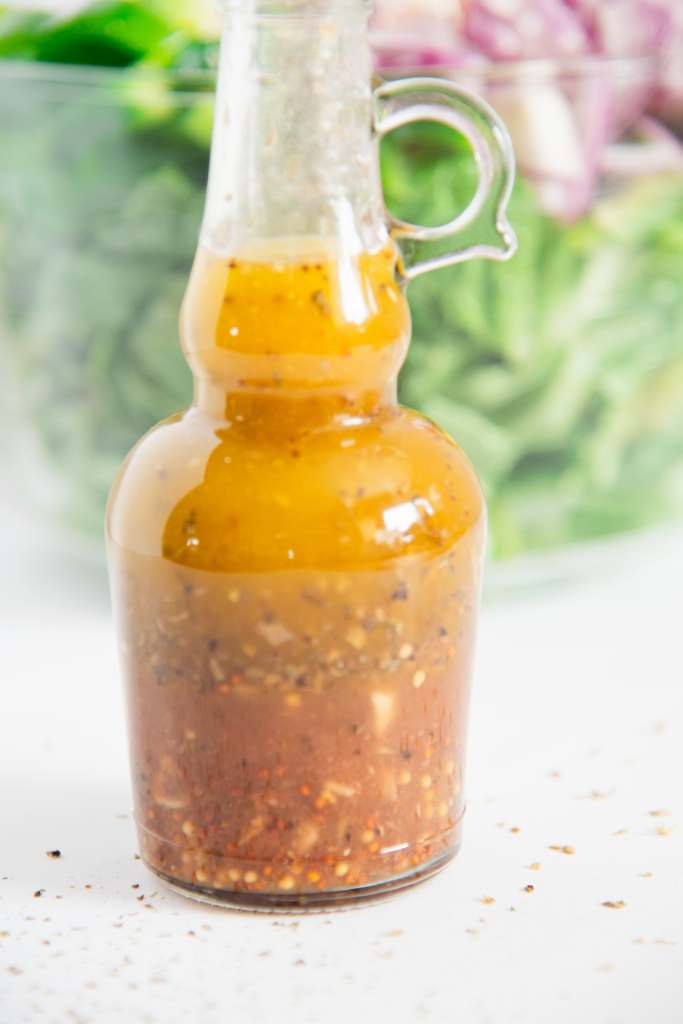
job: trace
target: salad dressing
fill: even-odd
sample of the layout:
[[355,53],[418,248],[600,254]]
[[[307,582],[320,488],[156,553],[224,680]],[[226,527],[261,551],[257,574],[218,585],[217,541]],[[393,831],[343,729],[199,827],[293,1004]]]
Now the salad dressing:
[[359,225],[352,245],[347,231],[286,233],[229,241],[216,229],[210,208],[180,319],[183,350],[196,379],[192,408],[158,426],[132,451],[112,492],[108,515],[110,564],[127,691],[135,812],[142,857],[158,876],[191,895],[239,906],[312,907],[356,900],[409,885],[441,868],[459,848],[464,807],[464,764],[469,688],[485,531],[485,506],[475,473],[461,450],[436,425],[397,404],[396,381],[409,342],[410,318],[402,284],[402,254],[381,223],[372,226],[376,242]]

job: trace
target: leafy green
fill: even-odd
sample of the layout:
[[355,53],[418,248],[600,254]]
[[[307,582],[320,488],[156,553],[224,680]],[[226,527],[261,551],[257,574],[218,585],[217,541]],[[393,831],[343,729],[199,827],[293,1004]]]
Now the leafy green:
[[[0,57],[104,65],[120,71],[82,84],[52,72],[14,75],[12,59],[0,64],[0,132],[7,141],[0,156],[0,332],[21,385],[21,396],[55,476],[63,483],[65,516],[73,525],[99,535],[106,492],[122,456],[147,428],[189,401],[192,381],[176,340],[178,311],[196,243],[206,179],[211,125],[211,77],[195,77],[215,62],[215,45],[168,0],[92,4],[64,21],[45,15],[0,13]],[[401,380],[402,399],[442,424],[469,451],[488,493],[495,554],[500,558],[647,525],[680,513],[683,499],[683,180],[677,175],[650,175],[598,198],[588,216],[572,225],[557,223],[541,211],[531,184],[518,180],[509,212],[520,239],[519,254],[509,264],[469,263],[420,278],[409,289],[415,337]],[[426,123],[393,133],[382,146],[382,172],[389,206],[407,220],[430,224],[446,222],[473,194],[476,172],[465,142],[441,126]]]
[[[683,177],[674,173],[643,178],[596,201],[590,214],[575,225],[558,224],[540,210],[531,186],[519,179],[509,213],[521,241],[518,255],[508,264],[473,263],[418,279],[409,295],[414,312],[414,342],[402,379],[402,398],[448,428],[471,454],[488,490],[495,554],[500,557],[644,526],[680,513],[683,499],[683,294],[679,284],[683,257]],[[463,149],[438,127],[405,129],[391,138],[383,153],[385,191],[392,210],[426,224],[451,217],[463,200],[463,189],[450,185]],[[450,179],[443,177],[444,162],[449,163]]]

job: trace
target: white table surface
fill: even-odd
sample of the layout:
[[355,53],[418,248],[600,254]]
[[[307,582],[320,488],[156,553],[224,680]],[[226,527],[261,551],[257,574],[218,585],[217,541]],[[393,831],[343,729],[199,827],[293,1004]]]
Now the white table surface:
[[[681,663],[683,549],[667,544],[651,560],[589,582],[487,606],[482,625],[473,712],[466,835],[462,855],[441,876],[387,903],[343,913],[301,917],[252,915],[208,908],[170,893],[135,860],[120,687],[103,578],[55,555],[39,538],[15,525],[3,531],[0,613],[3,695],[0,741],[0,1023],[8,1024],[248,1024],[252,1022],[434,1024],[680,1024],[683,1020],[683,702]],[[550,845],[574,846],[574,855],[549,850]],[[45,856],[54,847],[63,851],[58,861]]]

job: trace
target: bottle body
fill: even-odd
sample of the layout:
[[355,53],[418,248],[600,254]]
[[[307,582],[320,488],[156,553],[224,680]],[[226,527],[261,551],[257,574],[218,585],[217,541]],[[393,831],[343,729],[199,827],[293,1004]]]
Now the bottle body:
[[[327,388],[306,386],[289,368],[280,389],[240,390],[236,380],[223,381],[217,365],[235,362],[216,346],[193,347],[200,382],[196,407],[149,434],[128,459],[109,505],[109,546],[114,598],[123,648],[137,824],[143,858],[162,877],[214,900],[246,905],[308,906],[362,898],[413,882],[443,865],[458,849],[464,804],[463,779],[469,682],[484,531],[484,506],[474,474],[460,450],[430,423],[396,405],[384,388],[403,358],[409,325],[404,297],[394,282],[390,249],[366,256],[357,263],[357,283],[372,311],[362,324],[340,321],[332,283],[340,268],[315,254],[274,266],[224,257],[209,273],[203,253],[188,293],[185,323],[205,334],[207,316],[221,338],[241,338],[249,349],[249,309],[257,309],[262,363],[302,359],[311,376],[318,343],[345,367],[343,383],[326,369]],[[296,340],[286,340],[286,318],[278,320],[277,340],[267,339],[268,310],[284,287]],[[374,367],[377,388],[352,387],[368,374]],[[318,335],[324,315],[338,347]],[[253,373],[265,372],[249,350]],[[354,351],[357,334],[371,340]],[[224,316],[240,324],[233,336]]]
[[[290,211],[280,195],[268,214],[274,171],[243,181],[219,133],[205,226],[181,316],[181,343],[196,380],[194,405],[151,431],[130,454],[111,493],[107,518],[110,572],[127,692],[132,777],[141,854],[153,872],[191,895],[236,906],[305,908],[363,900],[413,883],[441,868],[458,850],[464,809],[464,766],[470,679],[485,534],[485,505],[475,473],[461,450],[433,424],[396,403],[396,379],[409,344],[410,316],[397,271],[398,252],[376,212],[381,206],[369,125],[368,61],[351,42],[364,32],[364,5],[347,33],[333,16],[336,0],[316,0],[310,24],[271,18],[246,34],[270,58],[288,67],[283,45],[300,48],[302,31],[322,51],[308,63],[315,129],[339,132],[345,121],[334,86],[315,73],[347,52],[358,65],[357,88],[348,90],[354,131],[367,114],[366,145],[353,136],[352,169],[337,166],[320,175],[296,163],[290,185],[307,181],[306,208]],[[238,119],[253,169],[270,160],[272,124],[256,110]],[[242,56],[245,29],[235,35]],[[283,106],[270,95],[265,110]]]
[[361,899],[407,885],[442,867],[459,849],[464,808],[463,777],[476,592],[470,569],[478,560],[478,537],[470,536],[448,554],[371,570],[207,573],[114,548],[117,600],[124,644],[136,819],[142,856],[149,867],[168,881],[218,902],[240,905],[312,907]]

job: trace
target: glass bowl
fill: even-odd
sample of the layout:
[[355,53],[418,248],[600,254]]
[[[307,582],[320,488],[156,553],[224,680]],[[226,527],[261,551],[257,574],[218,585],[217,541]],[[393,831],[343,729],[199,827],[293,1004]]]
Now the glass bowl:
[[[433,417],[461,443],[481,473],[489,498],[493,560],[506,563],[506,580],[519,563],[526,579],[533,565],[570,563],[575,546],[643,530],[680,516],[683,498],[683,169],[678,142],[640,115],[655,78],[651,61],[594,59],[564,63],[535,61],[458,71],[439,70],[485,95],[510,123],[520,163],[510,216],[520,239],[520,253],[508,264],[472,263],[427,276],[410,287],[415,339],[401,383],[403,401]],[[212,77],[137,70],[116,71],[0,61],[0,358],[14,386],[8,430],[24,500],[100,559],[103,512],[108,488],[126,451],[151,425],[191,401],[191,378],[178,346],[177,319],[201,218],[208,163],[212,108]],[[407,220],[426,223],[447,220],[471,189],[473,166],[463,140],[434,124],[403,130],[383,146],[382,161],[388,203]]]
[[8,62],[0,63],[0,338],[7,370],[15,381],[13,449],[21,453],[21,470],[15,476],[27,499],[100,556],[104,505],[114,474],[133,443],[154,423],[191,401],[192,378],[178,348],[178,313],[195,248],[207,174],[212,112],[212,78]]

